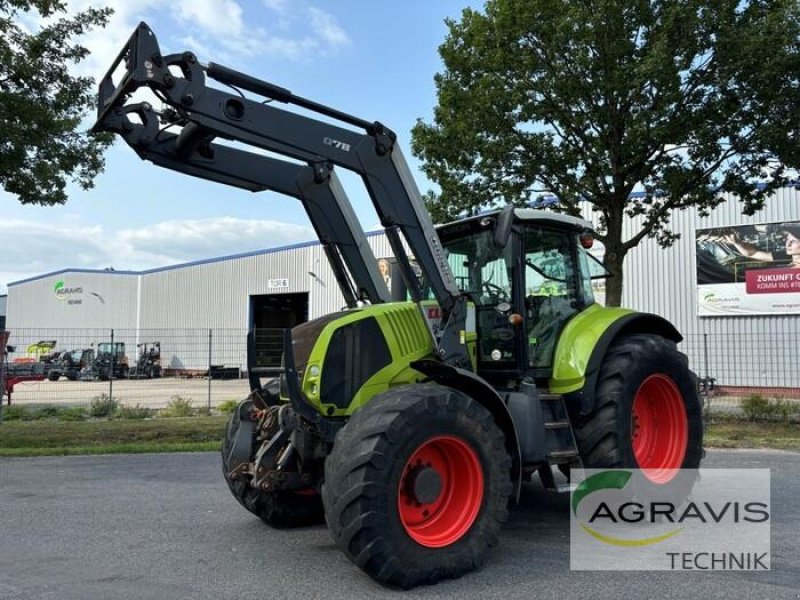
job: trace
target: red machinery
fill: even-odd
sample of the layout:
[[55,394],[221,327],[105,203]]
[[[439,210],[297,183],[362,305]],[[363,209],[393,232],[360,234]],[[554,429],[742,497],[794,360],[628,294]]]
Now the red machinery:
[[7,399],[7,405],[11,405],[11,398],[15,384],[27,381],[41,381],[45,379],[44,366],[41,362],[30,362],[18,363],[9,365],[8,358],[8,350],[7,343],[11,333],[7,331],[0,331],[0,405],[4,395]]

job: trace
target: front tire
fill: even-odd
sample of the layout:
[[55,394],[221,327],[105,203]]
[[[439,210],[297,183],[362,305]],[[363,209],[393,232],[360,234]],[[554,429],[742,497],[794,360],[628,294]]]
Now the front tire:
[[[227,424],[222,446],[222,469],[224,478],[235,499],[247,510],[260,518],[269,525],[276,528],[291,528],[323,523],[323,510],[319,494],[308,494],[285,491],[264,491],[253,488],[247,478],[231,479],[230,474],[231,470],[227,460],[237,432],[243,419],[251,420],[254,406],[252,401],[244,401],[236,409]],[[255,433],[251,445],[250,461],[254,460],[256,449]]]
[[513,489],[510,476],[511,460],[505,446],[505,438],[486,408],[460,392],[434,384],[419,384],[395,388],[379,394],[353,416],[338,436],[325,464],[325,481],[322,494],[327,523],[337,545],[360,568],[381,583],[407,587],[457,577],[480,566],[489,548],[497,543],[499,530],[508,517],[507,504]]
[[601,366],[595,397],[595,407],[591,414],[575,421],[575,435],[584,466],[588,468],[640,468],[650,484],[657,486],[667,485],[676,480],[679,469],[697,469],[703,456],[702,440],[703,434],[701,404],[697,394],[696,377],[688,368],[688,360],[671,341],[656,335],[631,335],[622,337],[611,345]]

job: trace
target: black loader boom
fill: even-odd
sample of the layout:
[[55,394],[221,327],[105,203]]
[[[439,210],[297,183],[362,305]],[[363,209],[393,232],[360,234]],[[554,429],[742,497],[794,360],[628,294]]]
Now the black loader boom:
[[[470,364],[459,335],[466,319],[466,299],[460,294],[439,239],[393,132],[378,122],[369,122],[296,95],[286,89],[214,63],[203,64],[190,52],[162,56],[153,31],[141,22],[100,84],[96,130],[118,132],[141,157],[163,167],[252,191],[271,190],[300,199],[326,251],[348,306],[363,300],[373,304],[389,301],[388,292],[374,266],[376,261],[341,185],[333,172],[336,165],[361,175],[398,262],[398,267],[413,301],[422,300],[421,284],[402,244],[406,241],[441,310],[442,322],[435,341],[438,358],[465,369]],[[148,87],[168,107],[159,113],[148,102],[128,103],[129,97],[141,87]],[[294,105],[350,126],[359,132],[276,107],[272,102]],[[246,98],[243,94],[224,91],[206,85],[207,78],[257,94],[272,103]],[[256,147],[304,162],[300,165],[264,156]],[[225,146],[217,140],[232,140],[255,148],[246,150]],[[124,72],[119,82],[114,82],[115,71],[124,63]],[[181,129],[176,135],[166,129],[171,126]]]

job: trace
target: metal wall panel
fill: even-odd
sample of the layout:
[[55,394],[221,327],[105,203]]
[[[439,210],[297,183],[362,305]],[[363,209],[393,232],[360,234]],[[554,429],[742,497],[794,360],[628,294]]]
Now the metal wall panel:
[[[103,341],[109,341],[111,329],[116,331],[115,340],[135,345],[135,332],[137,310],[136,295],[138,275],[106,272],[92,273],[78,271],[72,272],[68,271],[38,279],[9,286],[6,327],[11,333],[11,344],[20,349],[41,339],[53,339],[58,341],[57,349],[72,349]],[[59,281],[70,292],[57,297],[55,290]]]
[[[669,226],[672,231],[680,234],[681,238],[670,248],[661,248],[655,240],[647,238],[625,258],[623,306],[661,315],[673,322],[686,339],[682,346],[689,356],[694,369],[700,374],[714,377],[729,385],[739,385],[779,387],[800,387],[800,373],[793,355],[783,349],[795,340],[800,332],[800,315],[698,317],[697,312],[695,233],[698,228],[718,227],[800,220],[800,192],[795,188],[783,188],[767,201],[764,209],[750,217],[744,215],[742,203],[732,195],[726,196],[726,201],[704,218],[693,208],[673,213]],[[625,239],[629,238],[641,229],[642,217],[625,220]],[[591,218],[591,212],[587,211],[584,216]]]

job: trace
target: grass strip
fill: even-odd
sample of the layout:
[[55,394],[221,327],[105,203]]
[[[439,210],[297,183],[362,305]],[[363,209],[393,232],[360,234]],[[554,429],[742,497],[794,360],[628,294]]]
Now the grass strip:
[[715,421],[708,425],[705,435],[705,447],[722,448],[765,448],[796,451],[800,451],[800,425],[795,423],[781,422],[772,423],[768,422],[751,422],[739,420],[722,420]]
[[[228,416],[211,416],[209,417],[163,418],[147,420],[99,420],[80,422],[46,421],[11,421],[0,424],[0,456],[31,456],[130,453],[208,451],[218,450]],[[800,451],[800,425],[789,423],[764,423],[725,419],[715,421],[708,426],[705,435],[705,446],[715,448],[767,448]]]
[[203,451],[219,449],[227,416],[211,416],[212,417],[165,418],[146,420],[102,420],[82,422],[41,421],[29,422],[12,421],[0,424],[0,456],[32,456],[86,454]]

